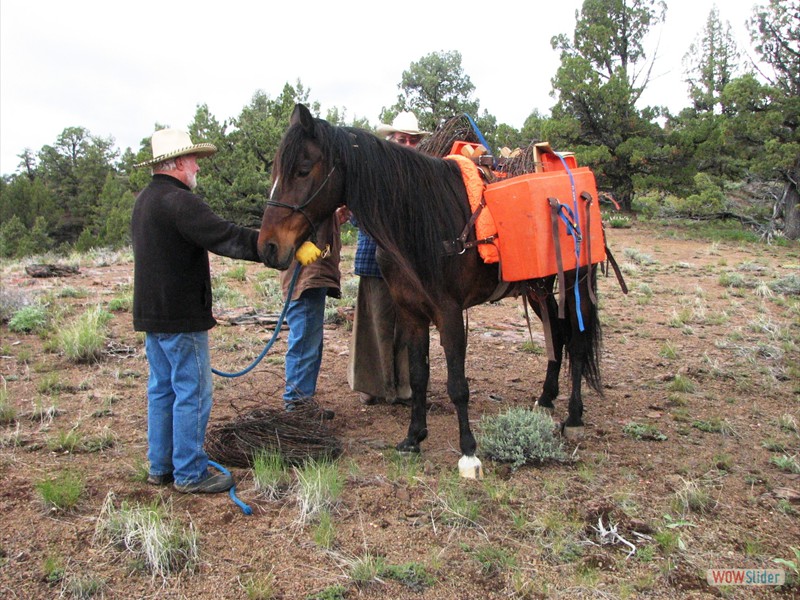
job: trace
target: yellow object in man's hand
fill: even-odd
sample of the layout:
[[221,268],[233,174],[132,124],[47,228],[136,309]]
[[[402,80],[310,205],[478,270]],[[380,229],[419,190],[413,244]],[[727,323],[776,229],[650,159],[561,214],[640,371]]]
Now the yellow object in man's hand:
[[313,243],[306,240],[296,252],[295,256],[298,262],[303,266],[307,266],[321,257],[322,251]]

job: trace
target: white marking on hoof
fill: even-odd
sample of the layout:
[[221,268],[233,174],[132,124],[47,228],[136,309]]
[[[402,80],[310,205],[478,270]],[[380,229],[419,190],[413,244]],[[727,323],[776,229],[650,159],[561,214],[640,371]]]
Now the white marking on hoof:
[[481,461],[476,456],[471,456],[463,455],[458,462],[458,466],[461,477],[472,479],[480,479],[483,477],[483,473]]
[[579,440],[583,438],[585,434],[584,426],[578,426],[576,427],[564,427],[563,435],[566,439],[575,440]]
[[544,411],[547,413],[552,415],[554,412],[554,407],[547,407],[539,405],[538,401],[537,400],[534,404],[534,408],[540,410]]

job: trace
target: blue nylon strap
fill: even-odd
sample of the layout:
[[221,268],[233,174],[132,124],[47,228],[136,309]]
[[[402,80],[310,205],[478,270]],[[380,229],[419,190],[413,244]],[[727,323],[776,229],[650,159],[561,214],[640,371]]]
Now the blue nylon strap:
[[[576,310],[579,327],[581,332],[585,331],[581,309],[581,302],[579,286],[580,252],[580,223],[574,177],[569,167],[564,159],[559,153],[555,153],[564,167],[569,177],[570,181],[574,213],[572,214],[575,226],[572,233],[575,248],[576,262],[576,277],[574,285],[574,293],[576,301]],[[568,231],[571,229],[568,224]]]

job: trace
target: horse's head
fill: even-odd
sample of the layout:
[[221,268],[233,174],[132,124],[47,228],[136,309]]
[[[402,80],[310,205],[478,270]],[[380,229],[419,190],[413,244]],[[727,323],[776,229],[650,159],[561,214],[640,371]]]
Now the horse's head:
[[289,267],[299,246],[308,239],[316,243],[316,228],[335,212],[336,208],[342,204],[342,175],[332,155],[331,146],[320,137],[327,123],[313,117],[305,105],[297,104],[292,114],[289,128],[284,135],[276,155],[273,171],[273,187],[263,215],[258,242],[259,256],[265,265],[283,270]]

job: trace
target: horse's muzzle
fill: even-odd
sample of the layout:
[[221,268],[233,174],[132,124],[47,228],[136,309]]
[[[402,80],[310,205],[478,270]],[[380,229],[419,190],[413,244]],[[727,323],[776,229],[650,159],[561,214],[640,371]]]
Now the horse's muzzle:
[[271,243],[259,244],[258,249],[259,256],[261,260],[266,266],[280,270],[286,270],[290,265],[294,256],[293,248],[281,255],[278,244]]

